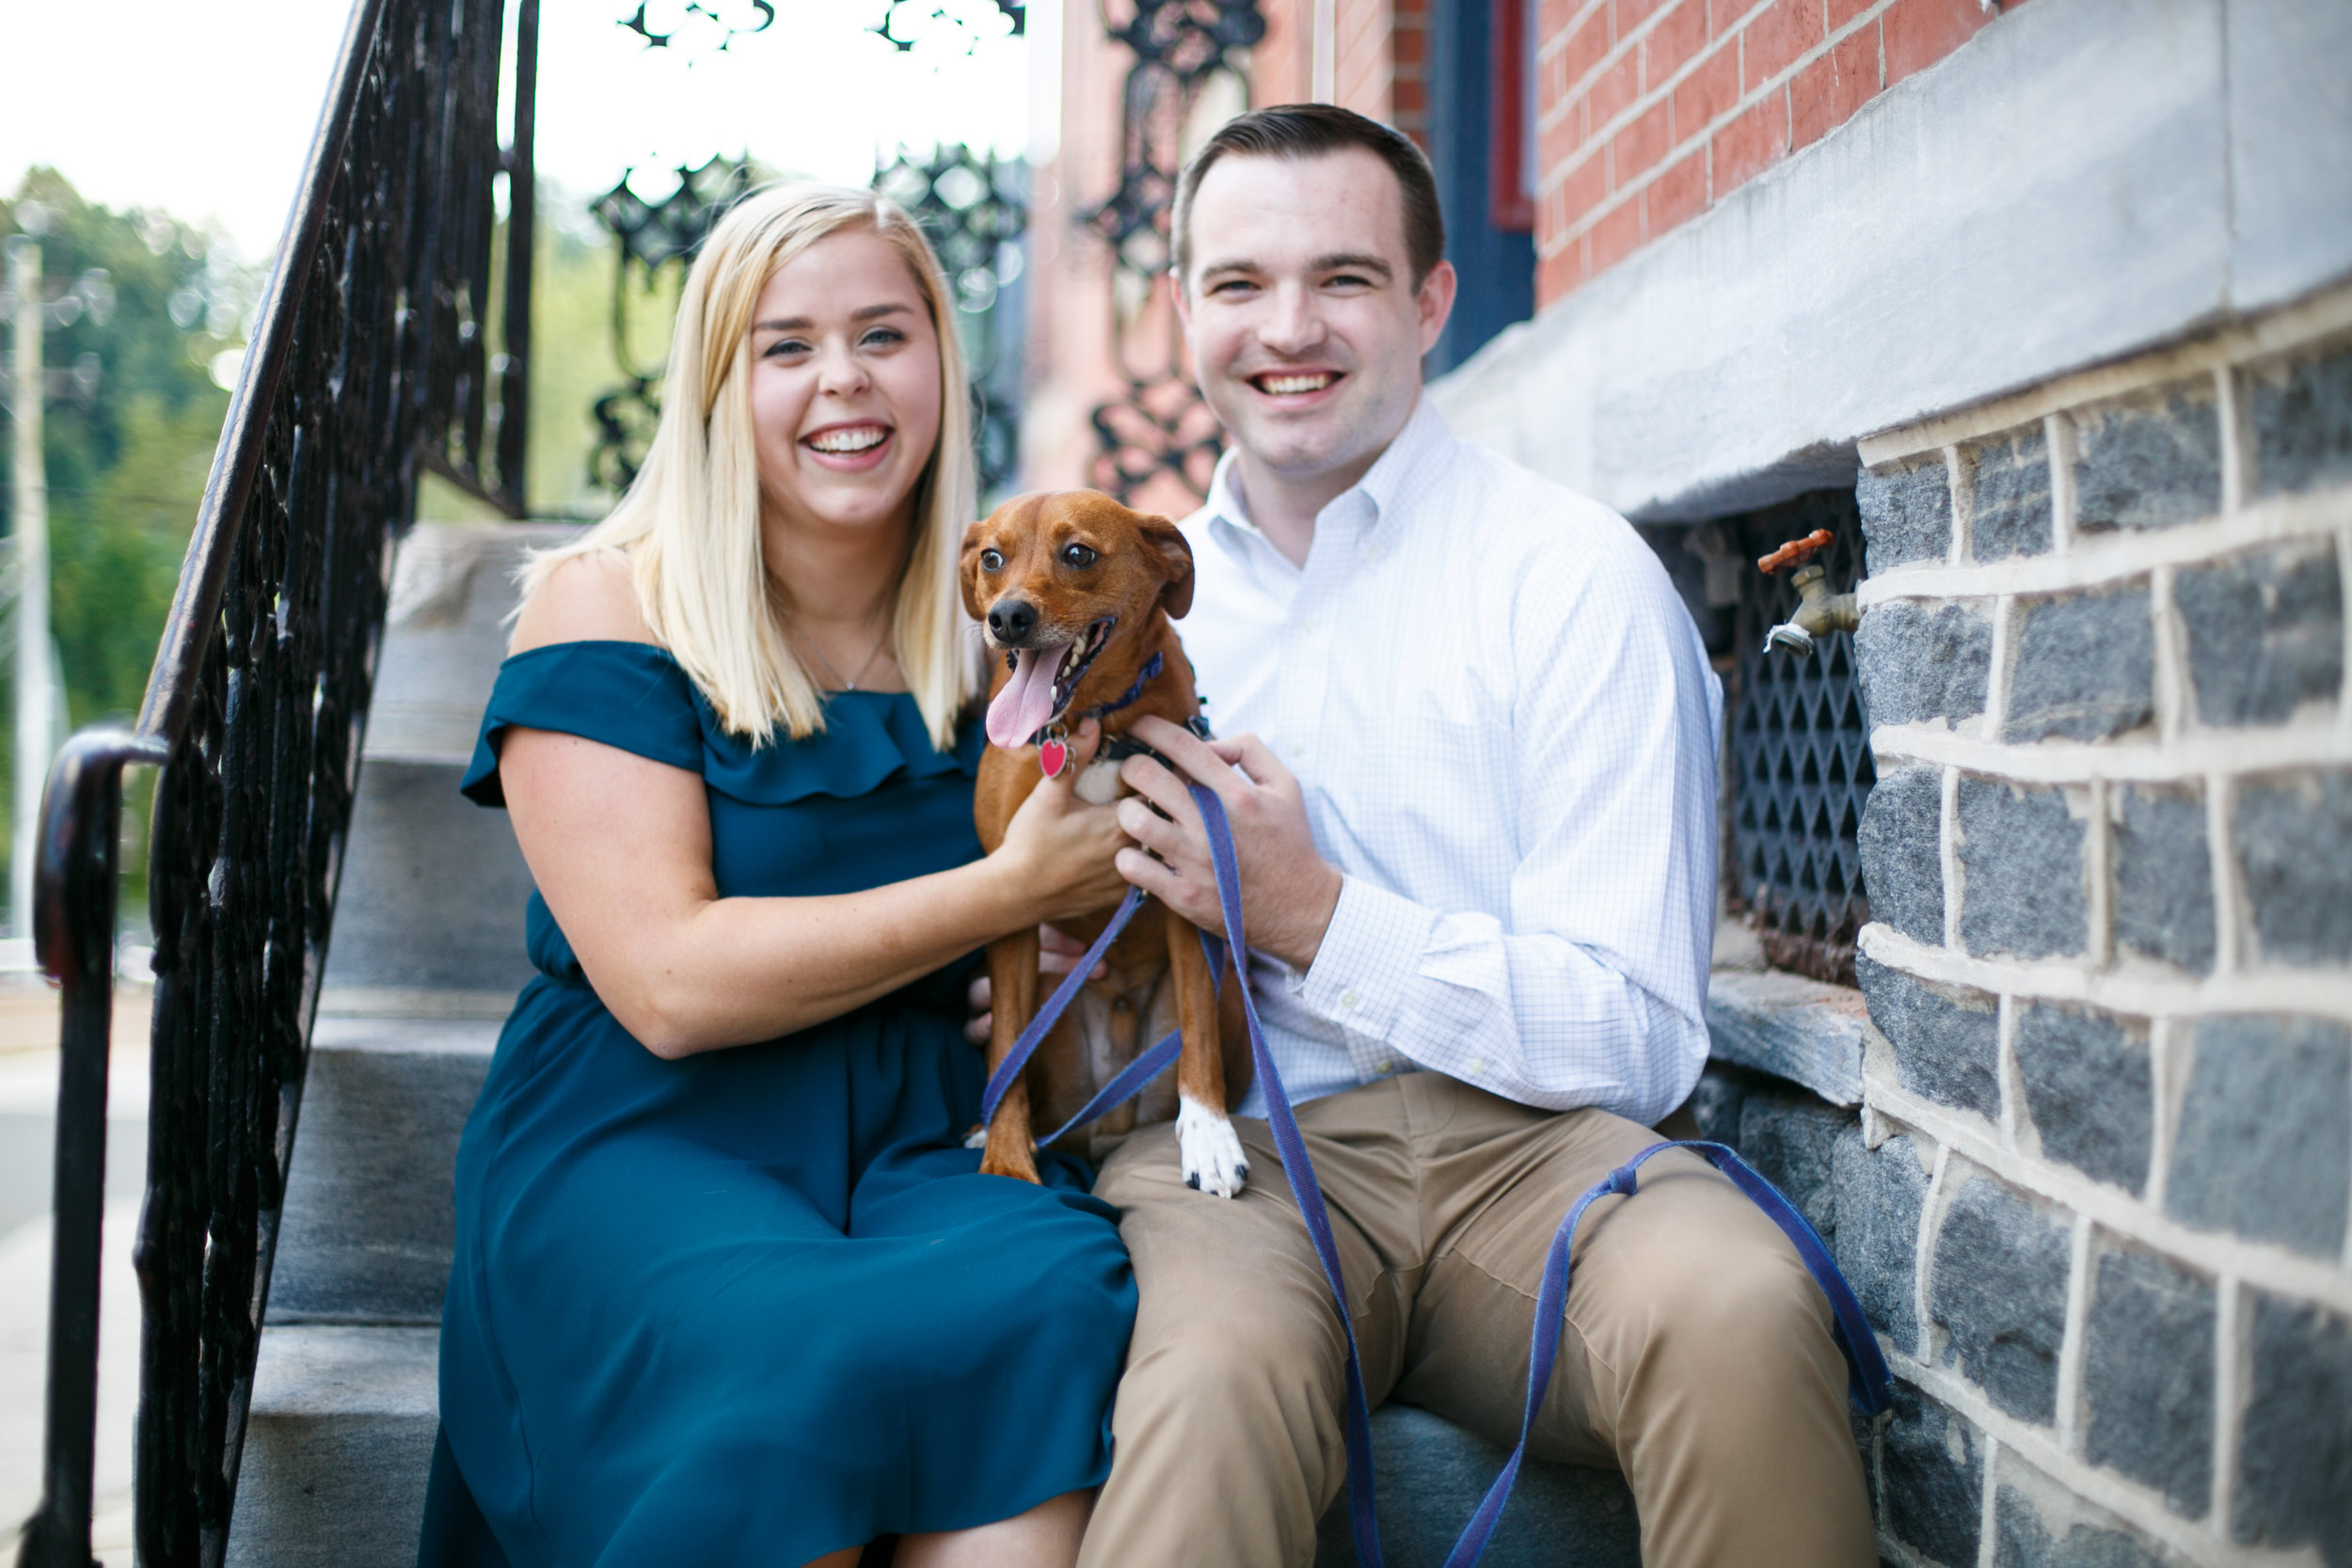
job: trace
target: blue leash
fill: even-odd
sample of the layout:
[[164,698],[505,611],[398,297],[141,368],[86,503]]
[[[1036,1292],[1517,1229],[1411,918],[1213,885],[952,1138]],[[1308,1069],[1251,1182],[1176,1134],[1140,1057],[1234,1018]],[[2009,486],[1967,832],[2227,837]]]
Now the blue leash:
[[[1578,1197],[1553,1235],[1538,1291],[1531,1338],[1528,1386],[1518,1441],[1446,1560],[1445,1568],[1473,1568],[1498,1525],[1522,1466],[1534,1422],[1553,1370],[1571,1275],[1570,1247],[1578,1225],[1591,1205],[1603,1196],[1634,1195],[1640,1167],[1666,1148],[1689,1148],[1728,1178],[1786,1233],[1831,1305],[1852,1398],[1873,1418],[1892,1407],[1892,1379],[1861,1307],[1815,1228],[1771,1183],[1722,1143],[1665,1140],[1644,1148]],[[1332,1227],[1302,1134],[1272,1059],[1245,975],[1241,994],[1256,1072],[1267,1101],[1269,1125],[1284,1170],[1339,1312],[1347,1346],[1345,1434],[1353,1534],[1361,1568],[1383,1568],[1376,1520],[1368,1399]],[[1109,926],[1041,1009],[991,1078],[983,1101],[984,1121],[1141,901],[1133,888]],[[1207,831],[1231,952],[1245,955],[1237,861],[1225,811],[1214,792],[1195,783],[1189,786]],[[1038,1142],[1046,1145],[1137,1092],[1179,1053],[1180,1036],[1173,1033],[1106,1085],[1066,1126]],[[1222,973],[1222,956],[1211,947],[1213,973]]]
[[[1139,888],[1131,887],[1111,920],[1024,1030],[991,1076],[982,1094],[981,1125],[991,1123],[1002,1099],[1106,951],[1137,912],[1144,895]],[[1152,1053],[1167,1048],[1165,1040]],[[1040,1140],[1041,1145],[1054,1141],[1051,1137]]]
[[[1008,1089],[1074,997],[1085,979],[1135,916],[1144,896],[1139,889],[1131,888],[1110,922],[1022,1033],[989,1079],[983,1093],[981,1125],[989,1124]],[[1061,1127],[1035,1140],[1038,1147],[1046,1147],[1137,1094],[1179,1056],[1182,1031],[1174,1031],[1122,1069]],[[1213,975],[1222,977],[1223,946],[1203,931],[1200,936]]]

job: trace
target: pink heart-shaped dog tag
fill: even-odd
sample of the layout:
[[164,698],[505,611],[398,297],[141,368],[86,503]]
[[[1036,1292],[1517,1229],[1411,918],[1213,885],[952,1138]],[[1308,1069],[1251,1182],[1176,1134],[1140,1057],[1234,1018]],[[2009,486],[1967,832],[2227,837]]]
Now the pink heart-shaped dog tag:
[[1069,760],[1069,748],[1063,740],[1048,739],[1039,745],[1039,759],[1041,771],[1046,778],[1057,777],[1064,769]]

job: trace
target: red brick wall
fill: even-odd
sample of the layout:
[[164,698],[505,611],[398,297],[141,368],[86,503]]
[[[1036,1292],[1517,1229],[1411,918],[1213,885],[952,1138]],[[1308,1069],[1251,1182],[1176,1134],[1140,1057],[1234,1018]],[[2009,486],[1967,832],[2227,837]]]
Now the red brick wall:
[[1951,53],[1993,18],[1980,0],[1545,0],[1539,19],[1538,305],[1550,303],[1843,122],[1877,93]]
[[1428,150],[1428,75],[1430,12],[1432,0],[1392,0],[1390,43],[1393,75],[1391,92],[1391,123]]

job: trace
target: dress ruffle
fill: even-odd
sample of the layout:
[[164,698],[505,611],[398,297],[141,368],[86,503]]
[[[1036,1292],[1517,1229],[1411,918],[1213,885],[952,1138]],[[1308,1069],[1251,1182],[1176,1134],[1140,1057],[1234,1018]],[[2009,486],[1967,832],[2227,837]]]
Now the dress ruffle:
[[723,730],[707,700],[665,649],[631,641],[582,641],[547,645],[508,658],[501,667],[461,790],[480,805],[504,806],[498,751],[505,730],[518,726],[575,735],[703,775],[708,788],[750,805],[787,805],[817,796],[857,800],[895,779],[916,780],[958,773],[974,779],[986,740],[977,724],[964,723],[950,752],[934,748],[919,707],[906,695],[850,690],[828,694],[823,733],[800,742],[779,736],[764,747]]

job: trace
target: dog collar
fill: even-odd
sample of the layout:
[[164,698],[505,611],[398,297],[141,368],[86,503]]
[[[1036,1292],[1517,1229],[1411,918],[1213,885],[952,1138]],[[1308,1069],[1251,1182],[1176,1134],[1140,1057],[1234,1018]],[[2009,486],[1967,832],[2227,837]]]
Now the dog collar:
[[[1058,776],[1069,761],[1067,720],[1049,724],[1031,737],[1031,743],[1038,748],[1041,770],[1047,779]],[[1093,705],[1077,716],[1078,723],[1089,719],[1102,719],[1131,705],[1139,700],[1147,686],[1162,673],[1165,661],[1162,653],[1155,651],[1146,662],[1133,685],[1116,701]]]
[[1104,718],[1132,705],[1139,699],[1148,684],[1161,673],[1164,662],[1162,654],[1155,651],[1142,668],[1134,684],[1116,701],[1092,706],[1080,716],[1080,721]]
[[[1105,760],[1116,763],[1132,756],[1147,756],[1169,768],[1171,772],[1177,771],[1175,765],[1165,755],[1130,734],[1122,734],[1107,740],[1097,754],[1097,760]],[[1197,736],[1205,740],[1213,737],[1213,732],[1205,715],[1196,715],[1184,721],[1184,727]]]

